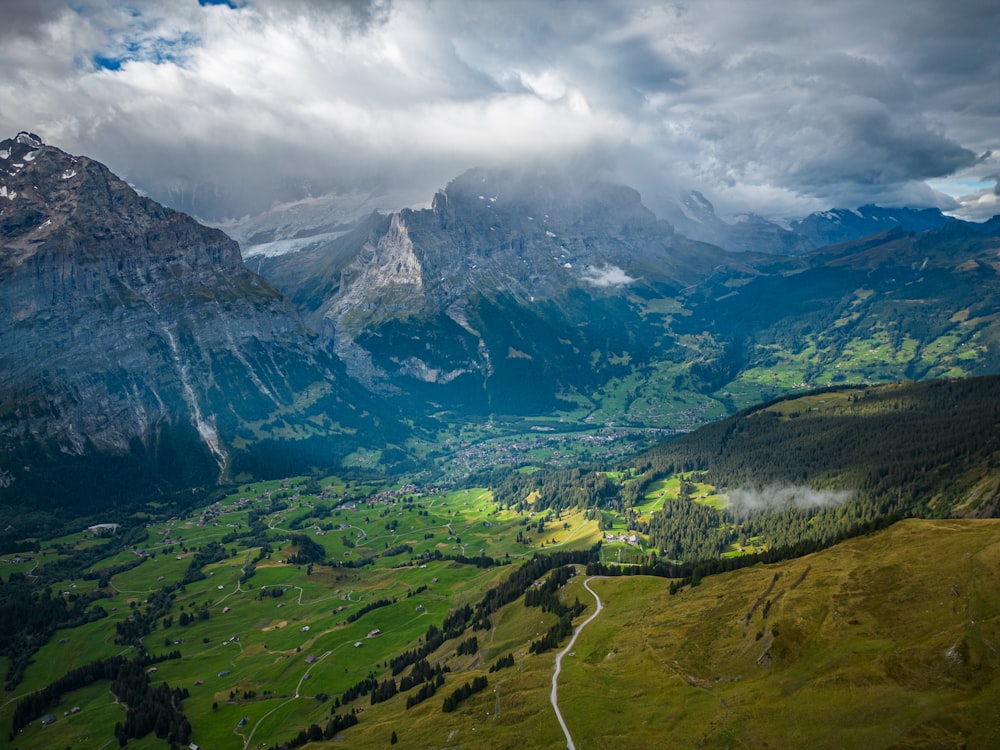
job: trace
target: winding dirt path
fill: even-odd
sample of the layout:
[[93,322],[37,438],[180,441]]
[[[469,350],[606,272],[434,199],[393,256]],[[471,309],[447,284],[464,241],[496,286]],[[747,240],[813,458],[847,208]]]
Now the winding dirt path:
[[558,706],[558,680],[561,670],[561,663],[563,658],[573,647],[582,629],[598,616],[604,607],[600,598],[589,586],[590,581],[600,576],[593,576],[585,580],[583,586],[595,598],[597,606],[595,611],[585,620],[576,627],[573,635],[567,646],[558,653],[556,657],[550,699],[558,721],[565,735],[568,750],[575,750],[575,745]]

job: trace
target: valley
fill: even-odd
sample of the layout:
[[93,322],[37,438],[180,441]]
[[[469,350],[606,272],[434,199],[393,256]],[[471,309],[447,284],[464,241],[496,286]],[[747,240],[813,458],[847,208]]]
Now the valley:
[[818,213],[785,229],[758,218],[725,226],[702,197],[676,226],[652,214],[634,188],[556,171],[470,169],[432,196],[429,206],[341,219],[312,205],[325,231],[251,224],[265,248],[247,264],[235,240],[140,195],[103,165],[22,134],[2,142],[5,201],[0,212],[0,659],[0,732],[12,747],[252,748],[317,746],[532,747],[647,745],[668,734],[679,746],[986,747],[995,733],[1000,597],[994,575],[1000,506],[1000,287],[997,219],[977,224],[900,208]]
[[[523,594],[489,615],[488,627],[460,629],[427,655],[431,664],[447,668],[436,696],[407,709],[416,687],[374,703],[368,693],[349,701],[350,690],[372,676],[379,686],[407,675],[386,665],[494,588],[536,552],[576,551],[585,555],[602,534],[579,512],[564,514],[539,534],[530,513],[500,512],[482,488],[422,497],[413,491],[338,504],[303,494],[302,479],[252,487],[190,515],[147,525],[141,545],[102,560],[72,579],[46,582],[56,597],[85,597],[101,585],[92,574],[128,566],[104,579],[106,595],[95,602],[108,615],[83,626],[58,629],[39,651],[0,711],[6,734],[20,698],[82,665],[110,657],[181,654],[146,668],[150,682],[187,690],[182,706],[193,740],[201,747],[238,748],[282,745],[313,725],[323,729],[333,713],[356,715],[360,723],[341,732],[356,747],[382,747],[394,731],[404,746],[564,747],[548,698],[553,652],[531,653],[531,644],[558,622],[553,613],[524,606]],[[663,577],[629,576],[590,580],[605,606],[561,661],[560,708],[579,747],[652,742],[668,729],[679,744],[723,746],[733,741],[886,747],[905,739],[985,747],[995,722],[1000,598],[992,568],[1000,551],[1000,528],[995,521],[911,521],[796,560],[712,576],[671,596]],[[113,746],[113,728],[127,717],[104,681],[63,693],[43,710],[57,719],[44,727],[38,714],[12,737],[10,747]],[[101,532],[53,539],[24,562],[4,564],[5,584],[43,574],[47,565],[106,540]],[[170,602],[150,619],[141,652],[122,638],[122,624],[153,608],[156,595],[168,589]],[[594,600],[582,589],[586,565],[579,564],[575,575],[558,589],[558,601],[582,603],[581,621],[593,612]],[[441,713],[441,697],[481,676],[491,687],[451,713]],[[199,580],[189,580],[194,555],[212,551]],[[348,563],[368,557],[369,564],[356,568],[306,561],[316,548],[319,559]],[[484,554],[497,561],[485,567],[457,557]],[[509,653],[512,665],[493,673],[488,668]],[[128,746],[161,747],[153,734]],[[604,545],[602,556],[614,560],[616,543]],[[538,540],[516,541],[526,526]],[[858,699],[879,711],[858,714]]]
[[[604,470],[562,469],[522,463],[449,486],[375,476],[298,477],[243,484],[207,504],[144,509],[116,522],[49,538],[8,539],[0,565],[6,698],[0,704],[0,727],[13,747],[109,747],[147,726],[128,746],[151,748],[193,742],[202,747],[384,746],[393,734],[403,746],[564,747],[566,740],[549,700],[556,650],[596,608],[585,579],[605,605],[561,659],[558,705],[577,747],[647,744],[667,731],[681,745],[729,746],[734,743],[893,746],[987,747],[996,721],[1000,596],[993,570],[1000,550],[1000,527],[995,520],[944,519],[953,513],[989,515],[997,497],[995,378],[826,391],[764,404]],[[124,657],[150,685],[180,691],[172,712],[154,713],[154,703],[123,707],[110,677],[83,681],[71,676]],[[890,443],[866,465],[842,455],[861,433],[882,441],[881,429],[909,437],[909,458],[901,461]],[[735,460],[751,462],[773,504],[751,509]],[[911,495],[904,505],[883,504],[880,486],[866,482],[893,465],[893,488]],[[791,502],[778,485],[806,471],[815,504]],[[732,524],[721,556],[700,545]],[[782,433],[795,428],[803,455],[784,454]],[[928,428],[944,409],[954,429],[934,436]],[[839,486],[865,489],[826,508]],[[789,458],[777,465],[756,459],[762,449]],[[669,553],[663,523],[669,517],[677,537]],[[937,439],[953,444],[958,461],[939,448]],[[967,407],[957,420],[950,416],[957,402]],[[858,713],[858,700],[879,710]]]

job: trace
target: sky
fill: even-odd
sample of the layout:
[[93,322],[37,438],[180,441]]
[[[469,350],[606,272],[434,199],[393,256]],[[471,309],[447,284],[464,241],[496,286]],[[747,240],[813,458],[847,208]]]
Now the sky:
[[699,189],[725,218],[750,211],[774,219],[802,217],[812,211],[867,204],[933,206],[976,221],[1000,213],[1000,4],[995,0],[769,0],[610,1],[459,0],[5,0],[0,3],[0,138],[25,130],[66,151],[98,159],[150,197],[205,219],[238,218],[280,202],[333,192],[384,190],[427,204],[435,191],[472,166],[565,170],[631,184],[653,210],[686,189]]

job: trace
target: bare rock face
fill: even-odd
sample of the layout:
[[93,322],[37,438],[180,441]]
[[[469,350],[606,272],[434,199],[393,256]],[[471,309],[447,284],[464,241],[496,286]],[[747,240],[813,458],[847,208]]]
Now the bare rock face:
[[124,457],[129,476],[179,487],[197,480],[209,483],[231,474],[235,443],[244,445],[256,438],[251,426],[289,408],[303,390],[331,393],[334,362],[317,350],[297,311],[275,288],[243,266],[238,245],[225,235],[139,195],[100,163],[42,144],[37,137],[24,133],[0,144],[0,465],[11,479],[8,491],[36,483],[42,464],[94,454]]
[[350,375],[373,392],[412,404],[421,400],[468,410],[520,412],[555,408],[558,393],[583,388],[614,374],[597,370],[581,352],[628,351],[633,359],[654,346],[635,295],[662,296],[693,283],[731,258],[725,251],[680,237],[641,203],[639,192],[627,187],[571,175],[472,169],[435,194],[430,208],[373,217],[323,250],[266,259],[261,271],[290,294],[329,347],[345,364]]

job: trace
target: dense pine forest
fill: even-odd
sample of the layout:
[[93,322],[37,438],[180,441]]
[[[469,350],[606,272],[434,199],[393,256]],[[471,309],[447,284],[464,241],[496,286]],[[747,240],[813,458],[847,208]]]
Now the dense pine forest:
[[[603,524],[603,510],[623,515],[628,529],[648,536],[650,546],[669,561],[711,560],[732,549],[793,548],[801,544],[825,546],[897,517],[995,516],[1000,510],[1000,489],[996,480],[1000,447],[1000,377],[987,377],[865,387],[844,387],[779,399],[741,412],[652,449],[613,472],[585,468],[529,472],[503,470],[486,477],[498,505],[544,512],[527,530],[542,538],[547,522],[557,521],[561,510],[581,507]],[[638,511],[657,481],[680,476],[678,495],[663,498],[658,509],[646,515]],[[712,503],[712,497],[695,497],[696,482],[727,498],[725,503]]]

